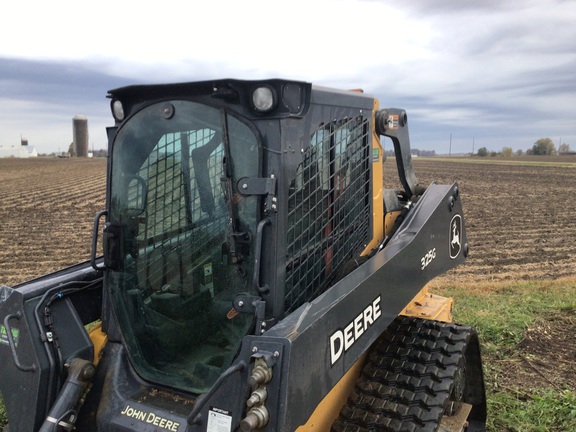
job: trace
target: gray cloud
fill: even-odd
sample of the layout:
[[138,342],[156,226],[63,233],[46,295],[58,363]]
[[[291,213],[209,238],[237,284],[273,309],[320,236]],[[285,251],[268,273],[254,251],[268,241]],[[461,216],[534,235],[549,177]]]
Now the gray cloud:
[[97,98],[105,98],[107,90],[116,85],[130,82],[123,78],[110,76],[98,70],[98,66],[77,62],[36,61],[12,58],[0,58],[0,90],[3,97],[46,102],[53,102],[60,100],[70,103],[84,104]]
[[[469,141],[487,139],[491,141],[487,147],[497,150],[503,145],[526,149],[539,137],[546,136],[576,145],[576,64],[576,25],[576,3],[556,0],[522,1],[502,2],[498,1],[478,2],[416,0],[398,6],[415,19],[428,23],[434,33],[430,45],[434,57],[397,68],[396,75],[400,77],[398,88],[409,90],[404,100],[410,105],[414,104],[411,124],[417,137],[428,143],[435,141],[432,137],[455,130]],[[379,93],[383,95],[391,90],[399,100],[405,90],[396,91],[394,87],[379,85]]]
[[105,128],[111,121],[109,102],[106,98],[107,91],[111,88],[128,84],[127,80],[102,73],[95,67],[77,62],[36,61],[10,58],[0,58],[0,131],[0,145],[14,145],[19,142],[21,133],[40,152],[49,152],[57,150],[66,150],[72,138],[71,124],[73,116],[80,113],[88,116],[89,120],[91,142],[101,149],[106,147]]
[[[380,98],[381,106],[404,107],[409,111],[413,146],[446,153],[450,133],[453,137],[453,151],[470,151],[473,142],[497,151],[506,145],[526,150],[539,138],[545,136],[568,143],[576,149],[576,25],[576,2],[557,0],[500,1],[414,0],[396,6],[409,21],[420,24],[429,31],[414,35],[386,33],[387,17],[379,19],[383,36],[375,37],[371,32],[358,38],[359,51],[338,52],[339,39],[361,36],[327,32],[329,27],[293,41],[281,40],[289,66],[269,58],[255,46],[246,53],[253,62],[245,61],[241,64],[226,61],[226,56],[210,60],[195,55],[192,46],[190,56],[176,61],[148,61],[137,63],[120,58],[83,61],[39,61],[0,57],[0,144],[6,144],[8,130],[12,142],[18,131],[26,133],[34,122],[36,132],[48,146],[66,141],[71,117],[79,112],[88,115],[91,126],[91,135],[98,144],[105,145],[104,127],[110,123],[108,102],[105,98],[107,90],[129,84],[203,80],[213,78],[258,78],[281,77],[304,80],[341,88],[362,88]],[[388,53],[386,47],[397,43],[396,37],[413,38],[421,55],[401,59]],[[296,46],[303,43],[326,47],[316,55],[299,58]],[[51,138],[58,124],[67,132]],[[373,45],[372,50],[360,49],[363,43]],[[238,41],[230,46],[243,48],[243,44]]]

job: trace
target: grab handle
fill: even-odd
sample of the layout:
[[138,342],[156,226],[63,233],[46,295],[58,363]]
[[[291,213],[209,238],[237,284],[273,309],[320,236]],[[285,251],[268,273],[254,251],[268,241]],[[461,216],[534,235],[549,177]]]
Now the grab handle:
[[104,266],[99,266],[96,262],[97,247],[99,230],[100,224],[100,220],[103,216],[107,216],[108,212],[107,210],[103,210],[98,212],[94,220],[93,231],[92,246],[90,260],[91,265],[96,271],[103,270],[107,267]]
[[262,286],[260,284],[260,269],[261,263],[262,245],[263,233],[265,225],[271,224],[270,218],[265,218],[259,222],[257,227],[256,240],[256,244],[254,265],[254,269],[253,284],[255,288],[259,294],[267,294],[270,290],[269,286],[266,284]]
[[6,330],[7,337],[9,345],[15,365],[20,370],[24,372],[32,372],[36,370],[36,365],[34,364],[30,366],[25,366],[20,363],[16,350],[16,345],[13,337],[12,330],[9,323],[10,319],[15,319],[19,320],[21,316],[21,312],[18,311],[16,314],[10,314],[5,317],[3,323]]

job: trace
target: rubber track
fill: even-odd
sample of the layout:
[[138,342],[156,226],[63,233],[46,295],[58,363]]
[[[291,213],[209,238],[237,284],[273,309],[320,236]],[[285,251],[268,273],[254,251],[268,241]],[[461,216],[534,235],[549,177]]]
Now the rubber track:
[[387,329],[372,348],[370,352],[362,373],[355,387],[332,427],[333,432],[393,431],[400,432],[425,431],[437,431],[440,421],[451,398],[456,374],[462,374],[465,363],[464,354],[468,340],[473,331],[472,327],[408,317],[398,317]]

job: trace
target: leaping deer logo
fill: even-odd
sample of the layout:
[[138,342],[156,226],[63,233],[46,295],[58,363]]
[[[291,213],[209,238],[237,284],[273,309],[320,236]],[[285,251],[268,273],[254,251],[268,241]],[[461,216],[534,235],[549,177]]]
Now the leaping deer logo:
[[458,231],[458,229],[456,221],[453,221],[452,228],[452,234],[451,245],[453,248],[456,244],[459,248],[461,246],[460,239],[460,234]]
[[449,253],[451,259],[456,259],[459,255],[461,251],[462,247],[462,237],[461,239],[462,231],[462,219],[461,215],[457,214],[452,219],[450,224],[449,247]]

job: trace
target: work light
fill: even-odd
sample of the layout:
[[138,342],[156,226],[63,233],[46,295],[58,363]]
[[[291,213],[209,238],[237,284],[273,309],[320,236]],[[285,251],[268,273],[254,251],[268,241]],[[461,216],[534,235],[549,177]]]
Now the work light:
[[122,121],[124,119],[125,115],[122,103],[121,101],[116,99],[117,100],[113,100],[111,104],[112,112],[113,117],[118,121]]
[[266,112],[272,109],[276,105],[275,96],[274,92],[272,88],[268,86],[262,86],[255,89],[252,94],[252,102],[255,109],[260,112]]

